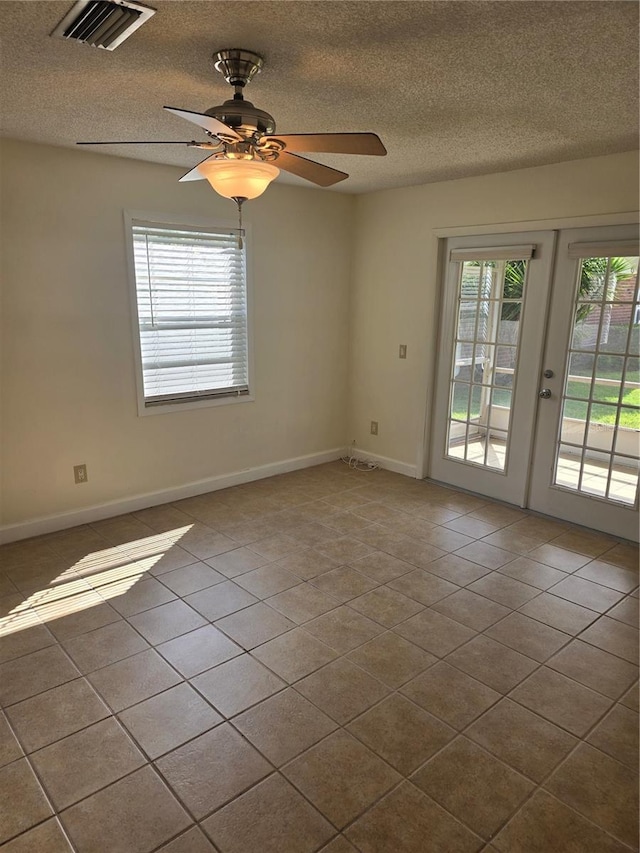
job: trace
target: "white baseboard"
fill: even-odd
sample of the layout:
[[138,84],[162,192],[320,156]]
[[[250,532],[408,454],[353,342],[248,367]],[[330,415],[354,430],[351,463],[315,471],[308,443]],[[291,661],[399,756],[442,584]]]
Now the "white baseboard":
[[414,478],[419,478],[416,466],[383,456],[374,453],[362,451],[361,453],[356,453],[356,455],[361,456],[363,460],[374,462],[384,469]]
[[51,516],[43,517],[12,525],[0,527],[0,544],[8,543],[65,529],[175,501],[301,469],[337,460],[344,454],[343,447],[289,459],[197,481],[182,486],[140,495]]

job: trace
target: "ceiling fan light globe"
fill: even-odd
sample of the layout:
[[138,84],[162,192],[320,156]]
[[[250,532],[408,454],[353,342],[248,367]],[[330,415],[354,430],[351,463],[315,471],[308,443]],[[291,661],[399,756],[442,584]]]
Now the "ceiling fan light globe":
[[272,164],[253,160],[219,160],[210,162],[206,161],[200,164],[197,168],[219,195],[229,199],[240,197],[250,199],[258,197],[266,190],[268,186],[279,174],[280,170]]

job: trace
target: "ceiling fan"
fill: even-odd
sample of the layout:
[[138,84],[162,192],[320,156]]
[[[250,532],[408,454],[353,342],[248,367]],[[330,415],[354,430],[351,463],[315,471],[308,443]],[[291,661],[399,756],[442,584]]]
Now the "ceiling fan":
[[[347,178],[348,174],[298,155],[309,152],[342,154],[386,155],[386,148],[375,133],[330,133],[278,135],[273,117],[243,98],[243,89],[263,67],[263,58],[254,52],[243,49],[229,49],[214,53],[215,67],[234,89],[234,97],[201,113],[165,106],[165,110],[197,125],[205,131],[209,141],[163,142],[157,144],[181,144],[211,152],[207,158],[180,178],[181,182],[206,179],[220,195],[235,200],[239,207],[245,200],[259,196],[282,169],[322,187],[328,187]],[[79,142],[80,145],[130,144],[150,144],[130,141],[126,142]]]

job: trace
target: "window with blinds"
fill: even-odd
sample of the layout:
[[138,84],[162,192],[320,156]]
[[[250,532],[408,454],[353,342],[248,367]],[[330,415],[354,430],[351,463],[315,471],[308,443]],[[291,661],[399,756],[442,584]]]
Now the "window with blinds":
[[131,224],[137,310],[145,407],[230,396],[248,395],[247,299],[245,249],[240,247],[237,233],[228,230],[168,225],[133,220]]

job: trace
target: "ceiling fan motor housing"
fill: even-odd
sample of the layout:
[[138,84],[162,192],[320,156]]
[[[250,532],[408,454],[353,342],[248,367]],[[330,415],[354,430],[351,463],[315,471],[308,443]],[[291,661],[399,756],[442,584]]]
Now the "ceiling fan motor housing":
[[226,101],[221,105],[214,106],[205,111],[206,115],[212,116],[230,127],[242,136],[249,137],[257,135],[269,135],[274,133],[276,128],[275,121],[270,114],[256,107],[250,101],[230,99]]
[[215,67],[236,90],[234,98],[226,101],[221,105],[211,107],[205,113],[224,123],[245,138],[256,138],[274,133],[276,125],[272,116],[266,112],[257,108],[243,98],[242,89],[263,68],[263,58],[255,52],[243,49],[227,49],[214,53]]

